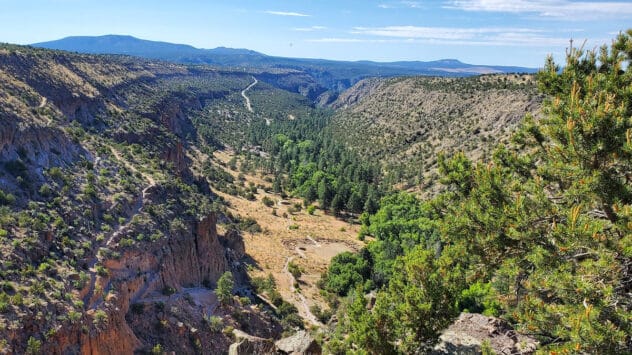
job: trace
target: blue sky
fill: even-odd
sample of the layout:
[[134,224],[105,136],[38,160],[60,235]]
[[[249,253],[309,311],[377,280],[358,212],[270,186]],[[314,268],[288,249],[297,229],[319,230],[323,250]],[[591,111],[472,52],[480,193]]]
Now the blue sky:
[[585,40],[588,49],[610,41],[618,32],[632,26],[632,1],[510,0],[438,0],[434,1],[368,0],[180,0],[176,1],[138,0],[0,0],[0,42],[25,44],[78,35],[129,34],[140,38],[190,44],[202,48],[227,47],[252,49],[269,55],[346,60],[373,60],[378,61],[456,59],[475,64],[514,65],[540,67],[549,52],[560,61],[571,37],[580,44]]

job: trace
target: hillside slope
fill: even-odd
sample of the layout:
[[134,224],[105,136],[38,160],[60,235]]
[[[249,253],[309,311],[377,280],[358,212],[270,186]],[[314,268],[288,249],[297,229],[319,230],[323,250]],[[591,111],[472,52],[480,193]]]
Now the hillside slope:
[[[240,261],[245,251],[241,236],[228,230],[223,236],[216,231],[216,219],[223,219],[220,202],[211,192],[206,177],[192,170],[193,160],[187,153],[195,145],[205,146],[216,132],[195,123],[193,117],[203,116],[204,108],[218,102],[228,102],[250,83],[253,73],[235,72],[151,62],[132,58],[79,55],[17,46],[1,46],[0,57],[0,207],[0,353],[128,353],[158,349],[189,353],[202,349],[213,352],[225,351],[231,342],[230,334],[220,333],[221,327],[242,327],[231,314],[239,311],[241,322],[252,327],[251,333],[266,338],[279,336],[278,321],[244,302],[220,306],[213,290],[222,273],[232,271],[238,289],[248,279]],[[205,119],[218,122],[230,117],[220,112]],[[214,328],[207,325],[210,314],[218,317]],[[247,113],[230,119],[249,119]]]
[[438,153],[464,151],[470,158],[478,158],[488,153],[495,144],[505,138],[527,113],[537,114],[542,98],[538,95],[533,77],[529,75],[489,75],[469,78],[412,77],[387,79],[368,79],[360,82],[342,94],[332,105],[338,111],[332,121],[332,129],[336,137],[345,142],[347,146],[374,161],[383,161],[385,172],[391,174],[391,183],[405,182],[407,186],[422,184],[426,187],[433,182]]

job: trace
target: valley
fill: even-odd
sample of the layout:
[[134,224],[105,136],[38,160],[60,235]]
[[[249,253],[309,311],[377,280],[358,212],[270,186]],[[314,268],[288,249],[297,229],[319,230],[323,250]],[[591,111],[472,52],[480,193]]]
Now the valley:
[[[449,73],[449,77],[417,76],[419,63],[324,62],[273,58],[250,51],[178,47],[160,42],[143,43],[131,38],[145,57],[85,54],[5,44],[0,49],[0,353],[59,354],[372,353],[449,353],[464,350],[516,353],[624,352],[631,350],[632,270],[631,253],[632,188],[628,177],[632,159],[631,82],[631,31],[598,57],[571,48],[562,70],[551,59],[538,74],[497,73],[488,67],[465,68],[459,61],[442,60],[422,73]],[[453,77],[468,70],[484,71],[485,75]],[[248,56],[250,65],[232,66]],[[104,44],[122,39],[106,36]]]
[[[320,295],[316,284],[334,256],[345,251],[358,251],[365,244],[357,239],[359,225],[343,221],[319,210],[310,215],[302,206],[302,200],[295,198],[284,198],[272,192],[271,187],[261,176],[244,175],[244,183],[248,185],[267,186],[263,189],[258,189],[255,201],[218,192],[227,203],[229,212],[256,220],[262,229],[259,233],[244,232],[244,241],[246,253],[251,259],[249,275],[253,277],[265,277],[272,275],[283,298],[296,306],[301,317],[313,325],[321,325],[310,312],[310,306],[317,305],[322,308],[327,308],[326,302]],[[234,152],[216,152],[214,157],[218,162],[226,164],[234,156]],[[288,265],[291,261],[302,270],[300,278],[296,281],[288,269]],[[270,208],[264,205],[262,199],[270,199],[273,203]],[[237,179],[238,171],[228,171]]]

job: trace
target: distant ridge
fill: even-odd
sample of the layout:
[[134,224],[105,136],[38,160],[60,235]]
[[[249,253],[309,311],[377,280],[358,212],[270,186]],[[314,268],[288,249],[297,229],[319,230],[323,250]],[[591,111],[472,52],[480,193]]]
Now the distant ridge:
[[146,40],[127,35],[105,35],[103,36],[74,36],[57,40],[31,44],[36,47],[92,54],[121,54],[188,64],[204,64],[237,67],[283,68],[303,71],[314,77],[319,84],[328,89],[339,92],[368,77],[385,77],[419,75],[446,76],[467,76],[498,73],[534,73],[538,69],[522,67],[466,64],[456,59],[444,59],[426,62],[418,61],[380,62],[366,61],[340,61],[321,59],[289,58],[269,56],[252,50],[221,47],[213,49],[201,49],[188,45]]
[[199,49],[190,45],[140,39],[129,35],[105,35],[103,36],[72,36],[57,40],[32,44],[32,46],[44,48],[91,54],[120,54],[144,57],[154,59],[158,59],[175,60],[185,58],[188,56],[202,56],[223,55],[243,55],[264,56],[257,52],[245,49],[237,49],[222,47],[210,50],[206,49]]

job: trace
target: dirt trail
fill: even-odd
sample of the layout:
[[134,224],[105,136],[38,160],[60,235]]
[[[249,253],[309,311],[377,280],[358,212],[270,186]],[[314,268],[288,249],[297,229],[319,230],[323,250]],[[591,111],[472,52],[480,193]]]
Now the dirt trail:
[[[144,188],[141,193],[136,199],[133,210],[129,217],[125,223],[119,225],[115,231],[111,234],[106,243],[106,246],[110,246],[117,237],[121,234],[128,228],[132,221],[133,217],[142,211],[147,195],[147,191],[156,185],[155,179],[150,175],[140,171],[141,176],[150,184]],[[135,173],[139,172],[135,167],[122,157],[118,151],[110,146],[111,150],[116,159],[125,165],[127,168]]]
[[254,81],[246,88],[241,92],[242,97],[245,99],[245,105],[249,112],[254,112],[253,108],[252,108],[250,99],[246,94],[247,90],[248,91],[258,83],[258,81],[254,76],[252,77]]
[[312,242],[313,242],[316,247],[321,247],[321,244],[319,243],[310,236],[308,235],[306,238]]
[[[120,152],[113,147],[110,146],[110,149],[115,158],[122,163],[128,169],[135,173],[139,172],[134,165],[129,163],[120,153]],[[143,177],[143,178],[149,182],[150,186],[152,186],[156,185],[155,179],[150,175],[144,172],[140,172],[140,173]],[[145,188],[143,192],[146,190]]]
[[289,263],[294,259],[294,255],[286,258],[285,264],[283,268],[283,272],[285,273],[289,280],[290,293],[297,296],[299,300],[302,309],[299,309],[299,314],[306,320],[310,323],[317,326],[321,326],[323,325],[312,313],[309,308],[309,306],[305,297],[301,292],[294,287],[296,280],[293,275],[289,271]]
[[[142,190],[140,195],[136,198],[132,212],[124,223],[118,225],[116,229],[110,233],[110,235],[105,243],[106,248],[113,245],[115,240],[129,228],[134,216],[141,212],[144,206],[145,200],[147,197],[148,190],[157,185],[156,182],[152,175],[140,171],[141,176],[150,184]],[[90,275],[90,282],[88,291],[84,297],[84,302],[86,309],[90,308],[94,308],[99,305],[98,299],[94,304],[90,304],[90,301],[93,297],[96,284],[97,274],[95,267],[98,261],[98,257],[96,255],[88,263],[89,267],[88,268]],[[119,151],[112,147],[110,147],[111,152],[118,161],[123,164],[126,168],[135,173],[139,172],[133,165],[123,158]],[[97,251],[99,247],[97,244]]]

